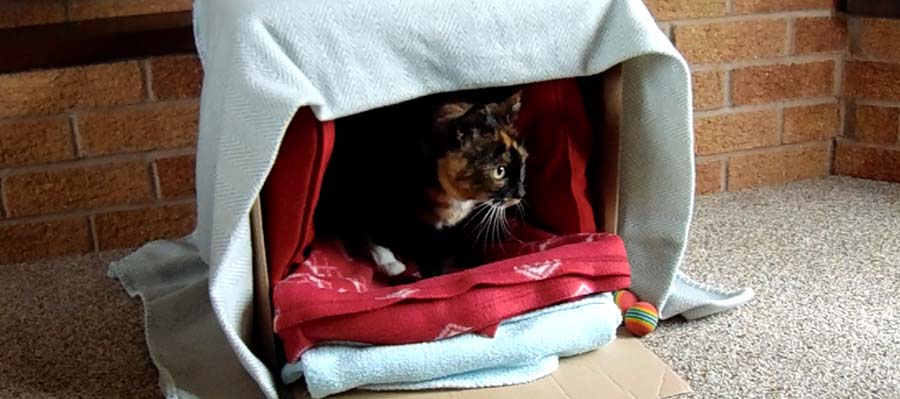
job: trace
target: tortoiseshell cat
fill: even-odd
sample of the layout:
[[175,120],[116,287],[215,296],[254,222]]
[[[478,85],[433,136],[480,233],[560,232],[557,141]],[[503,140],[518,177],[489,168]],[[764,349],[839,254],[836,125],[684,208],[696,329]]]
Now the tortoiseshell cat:
[[461,253],[472,248],[471,234],[463,234],[462,225],[469,224],[492,231],[481,233],[498,235],[507,208],[519,204],[525,194],[525,163],[527,152],[514,125],[521,104],[518,92],[500,101],[476,103],[439,101],[427,99],[362,114],[337,121],[335,149],[325,179],[316,216],[317,231],[342,238],[350,249],[366,249],[384,275],[393,276],[403,273],[407,267],[400,259],[415,261],[424,277],[441,274],[446,265],[469,266],[479,263]]

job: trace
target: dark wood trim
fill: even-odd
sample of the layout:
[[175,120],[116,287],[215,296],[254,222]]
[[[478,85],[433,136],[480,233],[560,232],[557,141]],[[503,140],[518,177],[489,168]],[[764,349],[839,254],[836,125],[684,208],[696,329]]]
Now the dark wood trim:
[[883,18],[900,18],[900,0],[836,0],[836,7],[838,11],[853,16],[861,16]]
[[138,16],[124,17],[16,28],[0,29],[0,74],[33,69],[54,68],[105,62],[169,54],[195,52],[191,11]]

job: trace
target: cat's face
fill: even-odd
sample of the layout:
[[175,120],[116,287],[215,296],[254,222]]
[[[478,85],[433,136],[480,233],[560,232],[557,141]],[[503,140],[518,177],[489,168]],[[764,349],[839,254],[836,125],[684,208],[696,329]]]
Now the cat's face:
[[502,102],[478,105],[458,104],[448,104],[442,110],[442,116],[446,122],[450,123],[454,137],[448,151],[438,161],[438,177],[443,189],[452,197],[458,200],[473,200],[479,202],[492,202],[500,206],[507,207],[518,204],[525,195],[525,163],[527,152],[522,144],[521,137],[514,125],[520,106],[520,94],[517,93]]

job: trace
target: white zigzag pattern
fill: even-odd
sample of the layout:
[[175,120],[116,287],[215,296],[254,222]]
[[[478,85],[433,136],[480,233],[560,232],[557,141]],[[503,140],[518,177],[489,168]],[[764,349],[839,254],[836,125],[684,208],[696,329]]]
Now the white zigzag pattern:
[[453,323],[448,323],[442,330],[434,340],[438,340],[448,338],[470,331],[473,328],[460,325]]
[[533,280],[539,280],[547,278],[557,270],[561,264],[560,260],[555,259],[533,264],[528,264],[514,267],[514,270],[519,273]]
[[405,288],[387,295],[382,297],[377,297],[374,299],[383,300],[401,298],[405,298],[419,291],[419,289],[409,288]]
[[592,294],[593,292],[590,288],[586,283],[582,283],[579,287],[573,294],[573,295],[578,296],[582,296]]

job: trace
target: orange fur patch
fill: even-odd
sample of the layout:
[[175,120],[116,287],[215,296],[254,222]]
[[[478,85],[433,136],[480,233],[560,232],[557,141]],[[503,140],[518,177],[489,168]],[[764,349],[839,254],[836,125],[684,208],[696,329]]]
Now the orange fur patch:
[[507,149],[509,149],[514,148],[515,144],[515,142],[506,130],[500,130],[499,133],[501,139]]
[[438,180],[444,190],[451,198],[461,200],[471,199],[473,188],[466,182],[458,178],[465,173],[469,169],[468,161],[461,153],[450,153],[445,157],[438,160]]

